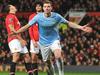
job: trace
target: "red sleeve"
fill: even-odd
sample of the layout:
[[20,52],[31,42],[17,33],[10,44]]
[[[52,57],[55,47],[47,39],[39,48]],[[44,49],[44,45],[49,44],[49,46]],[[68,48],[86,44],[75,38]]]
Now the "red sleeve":
[[8,24],[14,25],[14,17],[13,16],[9,16],[7,20],[7,24],[10,25]]
[[[33,34],[34,35],[33,31],[33,27],[32,25],[29,29],[29,35],[32,41],[34,38]],[[33,13],[31,16],[30,14],[29,21],[37,14]]]
[[9,25],[14,25],[14,16],[9,15],[8,17],[7,15],[6,22],[6,27],[9,34],[11,31],[9,27]]
[[34,39],[33,34],[33,30],[32,25],[29,29],[29,35],[31,39]]

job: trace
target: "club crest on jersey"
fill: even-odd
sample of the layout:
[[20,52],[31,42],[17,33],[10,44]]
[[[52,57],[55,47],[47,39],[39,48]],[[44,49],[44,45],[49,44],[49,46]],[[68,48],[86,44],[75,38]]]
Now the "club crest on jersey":
[[13,18],[10,18],[9,21],[12,22],[13,22]]
[[18,48],[13,49],[16,51],[17,49]]

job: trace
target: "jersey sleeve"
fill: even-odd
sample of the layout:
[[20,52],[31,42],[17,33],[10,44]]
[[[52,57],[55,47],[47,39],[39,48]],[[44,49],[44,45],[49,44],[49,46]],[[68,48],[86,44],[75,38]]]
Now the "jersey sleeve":
[[[33,27],[32,25],[29,29],[29,35],[31,39],[34,39],[33,34]],[[35,13],[29,16],[29,21],[33,18],[35,17],[33,16],[37,15]]]
[[33,17],[32,20],[31,19],[28,23],[28,25],[32,26],[33,25],[37,22],[38,16],[39,15],[37,15]]
[[14,17],[8,17],[7,22],[8,28],[9,26],[10,25],[14,25]]
[[59,14],[57,14],[57,16],[60,20],[59,23],[68,23],[70,21],[67,20]]
[[29,29],[29,35],[31,39],[34,39],[33,34],[33,30],[32,25]]

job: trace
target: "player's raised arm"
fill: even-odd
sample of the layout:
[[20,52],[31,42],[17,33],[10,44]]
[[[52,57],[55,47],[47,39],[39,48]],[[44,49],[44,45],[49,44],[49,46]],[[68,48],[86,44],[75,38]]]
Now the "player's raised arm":
[[67,23],[69,26],[70,27],[74,28],[79,29],[86,32],[92,32],[92,28],[91,27],[87,27],[89,26],[87,25],[82,26],[75,23],[67,20],[59,14],[55,14],[57,15],[57,20],[61,20],[58,22],[63,23]]
[[30,26],[31,25],[27,24],[26,25],[22,27],[18,30],[17,31],[13,30],[12,30],[14,34],[16,34],[26,31]]
[[33,19],[29,21],[26,25],[22,27],[18,30],[17,31],[13,31],[13,33],[17,34],[25,31],[32,25],[33,25],[37,22],[38,18],[38,15],[37,15],[33,18],[31,18]]
[[73,28],[76,28],[86,32],[92,32],[92,28],[87,26],[88,25],[81,26],[75,23],[68,21],[68,25]]

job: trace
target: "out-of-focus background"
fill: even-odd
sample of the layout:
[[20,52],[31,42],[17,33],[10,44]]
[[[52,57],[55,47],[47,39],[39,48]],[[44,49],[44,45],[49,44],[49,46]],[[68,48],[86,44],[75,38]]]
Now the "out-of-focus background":
[[[70,28],[66,25],[62,24],[63,25],[59,27],[60,36],[61,38],[61,42],[62,48],[64,52],[64,59],[65,71],[71,71],[69,72],[77,71],[82,72],[80,71],[87,72],[99,72],[100,74],[100,0],[49,0],[53,2],[53,11],[54,11],[60,14],[66,18],[68,20],[72,21],[81,25],[85,25],[85,24],[89,23],[92,28],[93,28],[93,32],[91,33],[86,33],[82,31]],[[18,11],[17,14],[16,14],[22,26],[26,24],[28,21],[29,15],[33,13],[31,12],[34,12],[34,5],[35,1],[40,1],[38,0],[0,0],[0,72],[5,71],[9,71],[10,66],[9,65],[11,62],[11,54],[8,46],[7,39],[7,32],[5,28],[5,16],[6,18],[5,8],[9,3],[13,4],[17,7]],[[20,59],[16,68],[18,72],[19,71],[25,71],[23,58],[20,58]],[[27,46],[29,50],[29,44],[30,44],[29,40],[30,40],[28,31],[25,32],[21,34],[25,40],[27,40],[28,45]],[[39,66],[39,70],[41,71],[45,71],[45,66],[42,65],[43,62],[40,59],[39,61],[40,65]],[[39,0],[43,2],[45,0]]]

